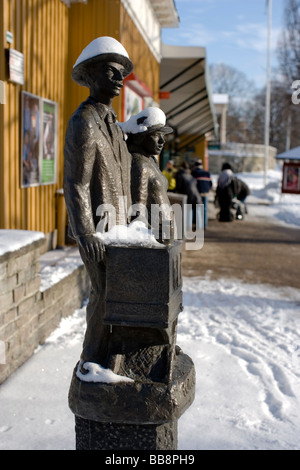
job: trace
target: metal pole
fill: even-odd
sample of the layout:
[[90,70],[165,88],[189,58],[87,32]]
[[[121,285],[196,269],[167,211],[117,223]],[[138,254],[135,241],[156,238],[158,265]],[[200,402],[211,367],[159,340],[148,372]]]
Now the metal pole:
[[267,177],[269,154],[269,139],[270,117],[270,67],[271,45],[271,39],[272,17],[272,0],[268,0],[268,29],[267,52],[267,75],[266,94],[266,98],[265,121],[265,146],[264,169],[264,186],[268,185],[267,184]]

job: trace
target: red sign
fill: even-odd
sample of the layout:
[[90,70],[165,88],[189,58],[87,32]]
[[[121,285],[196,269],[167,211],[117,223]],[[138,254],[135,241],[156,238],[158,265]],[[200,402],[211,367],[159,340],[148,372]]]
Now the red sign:
[[300,194],[300,163],[285,162],[283,168],[282,191],[282,193],[285,193]]
[[159,98],[162,99],[170,99],[171,93],[171,92],[164,91],[160,91],[159,94]]

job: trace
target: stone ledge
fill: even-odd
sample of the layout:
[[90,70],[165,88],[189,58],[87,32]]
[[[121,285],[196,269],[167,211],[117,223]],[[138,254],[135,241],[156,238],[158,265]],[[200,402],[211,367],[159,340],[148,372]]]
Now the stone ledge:
[[180,352],[174,363],[173,381],[168,385],[163,383],[147,381],[136,381],[132,383],[123,382],[111,384],[86,382],[79,380],[76,375],[77,365],[74,370],[69,393],[69,405],[72,412],[77,416],[87,420],[96,421],[104,423],[149,424],[165,423],[179,418],[194,400],[195,386],[195,372],[194,365],[190,357]]
[[46,239],[44,234],[40,232],[33,232],[13,230],[0,230],[0,234],[4,232],[11,232],[16,234],[17,232],[22,238],[22,233],[26,234],[26,239],[28,240],[27,236],[28,232],[32,234],[33,238],[31,241],[24,241],[25,244],[16,249],[6,251],[5,253],[0,254],[0,264],[4,263],[12,258],[17,258],[26,254],[30,251],[34,250],[39,249],[46,243]]
[[[38,345],[43,343],[47,337],[58,325],[62,318],[72,314],[76,308],[80,308],[84,300],[88,297],[89,287],[88,277],[78,252],[75,248],[63,250],[55,250],[51,253],[47,252],[40,256],[41,251],[44,243],[44,239],[33,240],[34,236],[30,231],[23,236],[26,243],[22,248],[12,249],[18,246],[17,241],[11,244],[12,251],[8,251],[0,256],[1,299],[0,310],[0,338],[5,344],[5,364],[0,364],[0,384],[6,380],[11,374],[31,356]],[[54,272],[55,282],[46,282],[43,290],[41,283],[43,276],[40,267],[40,263],[43,269],[49,264]],[[10,234],[6,230],[3,236],[2,251],[10,245],[4,238]],[[8,278],[8,272],[14,269],[20,270]],[[56,269],[63,272],[56,278],[55,273]]]

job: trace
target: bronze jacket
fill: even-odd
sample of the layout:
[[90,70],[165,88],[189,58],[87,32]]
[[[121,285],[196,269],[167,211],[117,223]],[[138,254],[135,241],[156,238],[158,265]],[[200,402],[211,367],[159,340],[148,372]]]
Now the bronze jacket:
[[[152,220],[151,215],[154,215],[153,211],[151,212],[152,205],[159,205],[162,209],[160,216],[160,220],[164,215],[164,208],[170,207],[170,202],[167,194],[168,182],[166,178],[162,173],[153,157],[147,157],[138,153],[132,153],[132,163],[131,176],[132,186],[131,188],[132,204],[141,204],[146,207],[148,214],[148,224],[153,227],[153,226],[156,221]],[[165,216],[166,220],[169,219],[169,212],[167,209]]]
[[115,138],[111,139],[104,119],[108,110],[106,106],[89,98],[83,102],[71,117],[66,131],[64,157],[64,193],[71,231],[74,237],[94,233],[100,218],[97,214],[97,209],[104,204],[112,205],[115,209],[116,223],[120,223],[121,204],[126,196],[127,208],[131,206],[130,179],[131,156],[129,153],[121,130],[117,124],[113,122]]

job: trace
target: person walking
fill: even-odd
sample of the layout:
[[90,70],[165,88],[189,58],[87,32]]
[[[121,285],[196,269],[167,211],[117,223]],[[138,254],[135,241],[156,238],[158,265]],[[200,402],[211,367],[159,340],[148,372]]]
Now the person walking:
[[201,160],[199,160],[195,163],[191,175],[196,179],[197,183],[197,188],[200,195],[202,203],[204,207],[204,230],[207,226],[208,222],[208,194],[212,186],[212,182],[211,177],[209,172],[203,169],[203,165]]
[[163,175],[167,178],[168,182],[168,191],[170,192],[174,192],[176,188],[176,171],[174,166],[174,162],[173,160],[169,160],[166,165],[166,168],[162,171]]
[[196,180],[194,178],[191,174],[190,168],[187,162],[185,160],[181,166],[176,175],[176,192],[187,195],[187,204],[190,204],[192,207],[192,223],[195,224],[196,222],[196,214],[197,204],[201,204],[201,198],[197,188]]
[[233,199],[236,194],[236,180],[233,173],[231,165],[228,163],[223,163],[221,171],[218,181],[216,192],[216,197],[220,208],[219,219],[220,222],[229,222],[233,221],[233,214],[231,210],[232,204]]

